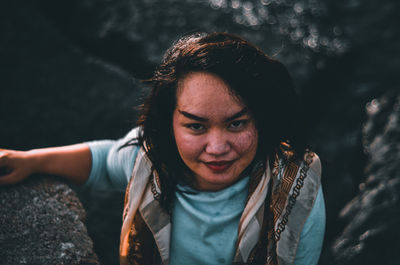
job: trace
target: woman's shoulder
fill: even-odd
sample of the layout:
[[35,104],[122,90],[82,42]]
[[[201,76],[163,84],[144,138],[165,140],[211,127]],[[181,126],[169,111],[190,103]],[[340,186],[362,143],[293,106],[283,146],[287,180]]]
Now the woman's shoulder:
[[135,127],[132,129],[125,135],[124,140],[129,141],[131,141],[138,140],[141,133],[141,127],[137,126],[139,127]]
[[310,150],[306,150],[304,153],[303,158],[303,162],[305,162],[314,173],[319,176],[321,175],[322,169],[320,157],[319,158],[318,154]]

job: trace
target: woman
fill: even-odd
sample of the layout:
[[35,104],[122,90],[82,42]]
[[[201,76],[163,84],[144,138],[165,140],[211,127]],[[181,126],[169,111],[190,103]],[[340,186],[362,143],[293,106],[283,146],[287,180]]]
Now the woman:
[[124,138],[117,141],[99,141],[70,146],[32,150],[25,152],[1,150],[0,166],[8,169],[8,174],[0,178],[0,184],[8,184],[20,181],[34,172],[60,175],[72,181],[100,189],[126,189],[123,227],[121,231],[120,264],[317,264],[321,248],[325,223],[325,212],[320,181],[320,162],[315,154],[305,149],[301,123],[306,117],[300,115],[291,79],[284,66],[268,57],[260,50],[240,37],[224,33],[190,35],[179,40],[168,51],[149,83],[153,89],[142,108],[137,127]]

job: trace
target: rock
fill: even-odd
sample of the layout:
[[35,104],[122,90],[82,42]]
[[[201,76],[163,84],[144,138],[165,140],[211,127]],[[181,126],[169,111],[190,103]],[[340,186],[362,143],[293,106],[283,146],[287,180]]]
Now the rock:
[[25,149],[72,144],[97,139],[114,139],[124,136],[135,124],[136,111],[132,108],[138,105],[140,101],[140,83],[116,65],[112,65],[83,51],[67,38],[35,8],[32,2],[21,0],[0,1],[0,51],[1,65],[0,78],[1,82],[0,95],[0,144],[1,148],[18,149]]
[[0,187],[0,264],[74,264],[84,265],[99,264],[97,257],[93,250],[93,243],[87,232],[85,224],[85,212],[75,192],[70,189],[67,185],[52,179],[46,179],[32,180],[11,187]]
[[49,0],[34,0],[35,6],[43,14],[70,39],[82,49],[87,52],[106,61],[121,67],[134,76],[141,79],[150,77],[154,68],[158,63],[166,50],[177,37],[189,32],[202,31],[226,31],[244,36],[262,48],[268,53],[286,62],[291,71],[296,77],[297,81],[306,81],[314,71],[313,60],[317,57],[319,67],[324,64],[327,55],[341,54],[347,49],[347,45],[342,35],[342,29],[336,25],[336,20],[327,19],[326,4],[322,1],[273,1],[269,0],[257,1],[233,1],[230,5],[228,1],[202,0],[179,1],[175,0],[145,0],[125,1],[117,0],[113,1],[103,0],[61,0],[56,2]]
[[398,225],[400,221],[400,211],[398,206],[400,202],[400,117],[400,94],[392,91],[377,99],[372,100],[367,106],[368,119],[363,129],[363,143],[369,159],[366,170],[366,177],[365,182],[360,184],[360,190],[357,196],[342,209],[340,216],[347,224],[341,235],[336,240],[331,249],[335,264],[350,264],[354,265],[363,264],[400,264],[400,257],[398,253],[398,239],[400,235],[400,229]]
[[[0,1],[0,55],[2,67],[0,73],[1,86],[0,91],[0,148],[26,150],[34,148],[72,144],[97,139],[116,139],[123,136],[135,125],[136,107],[141,101],[141,84],[121,68],[97,57],[76,45],[75,41],[68,38],[53,22],[42,15],[34,1],[18,0]],[[87,218],[86,223],[89,234],[94,243],[94,247],[101,264],[118,264],[119,237],[122,219],[123,195],[105,192],[92,194],[88,191],[78,192],[81,202],[85,204]],[[5,255],[2,246],[0,246],[0,254]],[[63,9],[69,14],[68,8]]]

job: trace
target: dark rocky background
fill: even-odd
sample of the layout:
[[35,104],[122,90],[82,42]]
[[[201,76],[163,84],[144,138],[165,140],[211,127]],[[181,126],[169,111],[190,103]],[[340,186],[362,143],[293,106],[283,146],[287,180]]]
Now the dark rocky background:
[[[178,36],[195,31],[226,31],[242,35],[264,49],[267,53],[280,60],[288,67],[303,98],[307,113],[303,120],[308,127],[310,145],[323,159],[323,181],[327,210],[327,228],[325,242],[320,264],[400,264],[398,249],[400,230],[399,196],[400,120],[400,94],[398,74],[400,63],[398,48],[400,44],[399,20],[400,2],[393,0],[338,0],[334,1],[322,0],[260,0],[256,1],[230,0],[58,0],[2,0],[0,7],[0,147],[23,149],[68,144],[90,140],[121,137],[134,125],[136,109],[146,91],[138,80],[149,77],[165,50]],[[118,243],[123,195],[98,193],[73,187],[78,192],[87,212],[86,224],[94,243],[94,249],[102,264],[118,264]],[[0,245],[5,237],[0,235]]]

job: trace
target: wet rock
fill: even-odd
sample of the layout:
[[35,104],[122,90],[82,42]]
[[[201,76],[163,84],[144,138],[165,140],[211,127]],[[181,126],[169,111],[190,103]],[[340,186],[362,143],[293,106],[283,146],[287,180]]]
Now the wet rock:
[[99,264],[97,257],[93,250],[93,244],[87,232],[85,225],[85,212],[76,194],[67,185],[54,180],[42,179],[38,180],[32,180],[10,187],[0,187],[0,264],[74,264],[84,265]]
[[363,127],[363,143],[369,158],[365,173],[366,177],[365,181],[359,185],[359,192],[355,198],[344,207],[339,217],[347,223],[341,235],[335,241],[331,249],[335,264],[350,264],[354,265],[363,264],[400,264],[400,258],[398,254],[398,239],[400,235],[400,229],[398,225],[400,221],[400,211],[398,206],[400,201],[400,106],[400,94],[392,91],[377,99],[372,100],[367,106],[368,120]]

